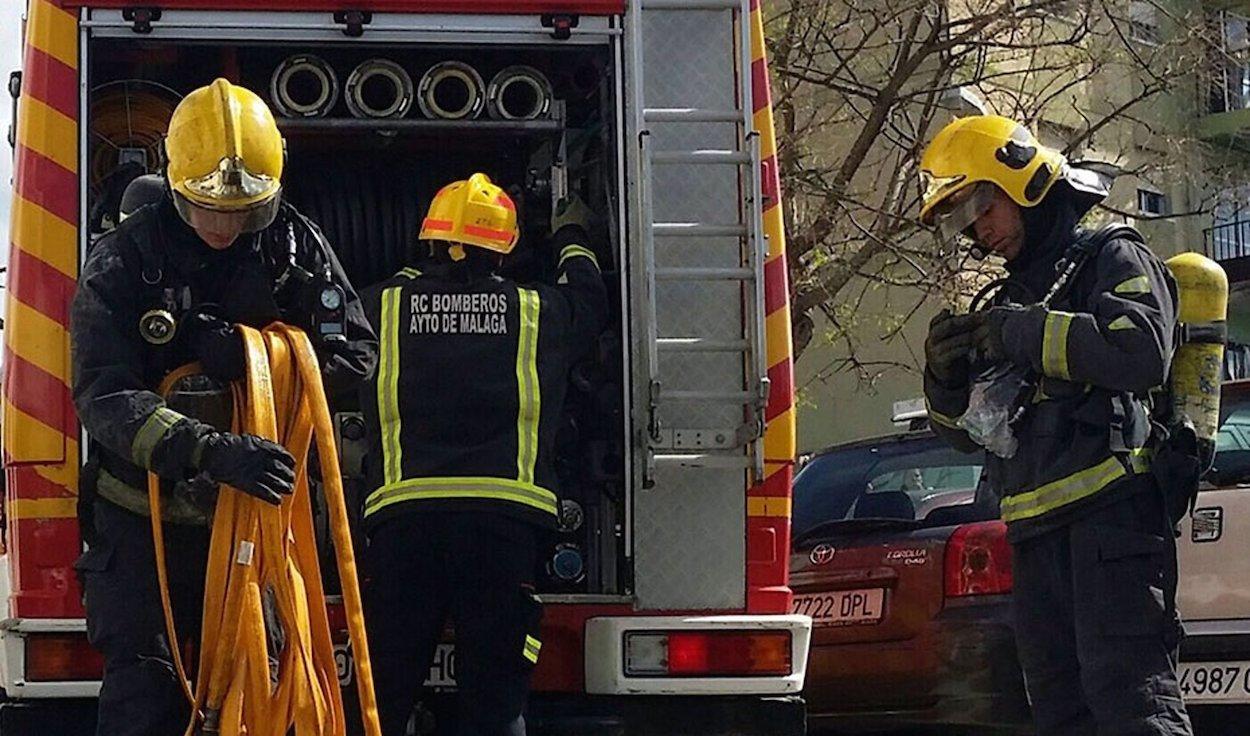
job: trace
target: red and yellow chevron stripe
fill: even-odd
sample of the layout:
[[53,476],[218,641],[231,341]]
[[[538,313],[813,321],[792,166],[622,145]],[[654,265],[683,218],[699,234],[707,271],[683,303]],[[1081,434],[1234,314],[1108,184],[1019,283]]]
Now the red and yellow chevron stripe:
[[69,307],[78,274],[79,175],[78,34],[76,17],[46,0],[30,0],[24,41],[23,82],[16,123],[17,143],[8,286],[6,299],[2,438],[7,486],[5,504],[15,617],[58,617],[83,615],[72,565],[80,547],[75,510],[79,461],[78,430],[70,393]]
[[752,96],[754,104],[754,128],[760,134],[762,163],[760,172],[764,199],[764,232],[769,242],[769,251],[765,264],[765,302],[768,360],[771,391],[766,412],[765,455],[765,477],[748,491],[747,557],[748,561],[748,610],[754,613],[783,613],[789,611],[788,556],[790,544],[791,486],[796,448],[796,428],[788,276],[785,253],[785,241],[776,155],[777,151],[760,0],[752,0],[750,25],[752,56]]

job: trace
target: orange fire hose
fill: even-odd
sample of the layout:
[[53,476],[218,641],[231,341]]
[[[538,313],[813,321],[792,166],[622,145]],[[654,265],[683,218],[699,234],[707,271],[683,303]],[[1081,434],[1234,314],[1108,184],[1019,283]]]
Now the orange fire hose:
[[[260,436],[283,444],[297,460],[295,491],[277,507],[228,488],[219,494],[214,516],[204,599],[204,617],[196,685],[193,692],[180,653],[170,600],[160,512],[160,485],[157,476],[149,474],[149,494],[158,573],[168,635],[175,666],[193,711],[186,735],[218,733],[228,736],[303,736],[344,736],[346,725],[314,536],[307,458],[312,441],[316,441],[354,659],[361,710],[366,736],[380,736],[361,600],[332,425],[316,357],[305,333],[277,322],[261,331],[240,325],[247,357],[247,377],[232,387],[235,401],[234,430]],[[162,384],[163,394],[181,377],[199,369],[190,365],[171,374]],[[266,627],[265,602],[281,628],[281,638]],[[281,651],[270,652],[270,644],[284,638]],[[271,656],[277,661],[276,681],[271,680]]]

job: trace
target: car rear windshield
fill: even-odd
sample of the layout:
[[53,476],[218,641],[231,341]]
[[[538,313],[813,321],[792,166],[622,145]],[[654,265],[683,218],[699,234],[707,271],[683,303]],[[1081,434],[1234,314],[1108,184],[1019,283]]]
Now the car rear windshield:
[[1223,486],[1250,483],[1250,394],[1225,392],[1221,399],[1221,409],[1222,421],[1217,436],[1215,466],[1205,480],[1215,486]]
[[816,526],[842,520],[863,519],[898,519],[921,522],[922,526],[942,526],[994,518],[997,512],[986,488],[978,495],[982,473],[981,456],[956,452],[934,435],[927,433],[885,439],[834,450],[814,457],[795,478],[794,491],[793,528],[796,538]]

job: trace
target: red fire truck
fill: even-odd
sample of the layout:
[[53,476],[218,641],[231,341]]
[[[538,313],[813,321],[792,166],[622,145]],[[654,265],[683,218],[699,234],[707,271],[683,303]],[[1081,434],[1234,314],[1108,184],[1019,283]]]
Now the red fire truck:
[[[88,646],[75,561],[82,549],[76,513],[78,476],[86,445],[71,404],[68,311],[80,265],[97,238],[116,224],[119,195],[130,178],[160,169],[161,136],[180,95],[221,75],[261,92],[272,104],[289,147],[285,195],[325,230],[353,283],[361,289],[399,270],[415,240],[420,216],[439,185],[482,169],[520,201],[527,257],[510,266],[521,277],[541,277],[546,257],[542,237],[554,203],[575,194],[587,204],[615,312],[593,355],[574,369],[560,439],[561,523],[535,572],[547,613],[530,717],[534,733],[788,734],[804,732],[802,699],[810,620],[791,614],[787,574],[794,412],[786,267],[761,17],[757,0],[155,0],[29,0],[22,34],[23,70],[13,73],[15,175],[3,369],[4,549],[0,635],[0,733],[90,733],[101,662]],[[350,397],[334,405],[336,436],[348,491],[362,499],[362,421]],[[436,694],[412,722],[416,734],[438,719],[439,691],[454,687],[455,639],[449,633],[428,682]],[[351,680],[350,651],[343,645],[343,682]],[[18,42],[17,29],[5,29],[3,43]]]

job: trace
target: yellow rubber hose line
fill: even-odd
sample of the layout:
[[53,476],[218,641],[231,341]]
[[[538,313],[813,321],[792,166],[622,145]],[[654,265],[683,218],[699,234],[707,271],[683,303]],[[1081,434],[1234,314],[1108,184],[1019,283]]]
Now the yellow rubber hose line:
[[[257,435],[283,444],[297,460],[295,490],[276,507],[226,487],[219,493],[214,515],[205,586],[203,626],[194,691],[182,660],[170,599],[160,509],[160,480],[152,473],[148,478],[158,577],[174,664],[193,709],[186,735],[218,733],[227,736],[344,736],[346,725],[314,533],[308,462],[310,447],[316,442],[355,666],[365,736],[380,736],[363,612],[332,425],[316,357],[307,336],[298,329],[277,322],[261,331],[239,325],[247,358],[246,379],[234,384],[234,431]],[[164,394],[183,376],[198,372],[198,366],[188,366],[170,375],[160,387]],[[271,631],[267,622],[276,622],[281,631]]]

